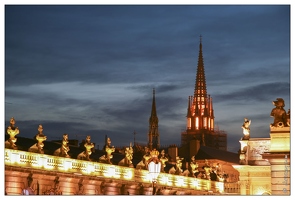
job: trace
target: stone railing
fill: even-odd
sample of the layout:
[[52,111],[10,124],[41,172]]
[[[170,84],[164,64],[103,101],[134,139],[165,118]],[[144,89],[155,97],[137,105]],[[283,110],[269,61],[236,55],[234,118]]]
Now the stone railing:
[[224,193],[231,194],[240,194],[240,183],[238,182],[233,182],[231,183],[224,183]]
[[[96,162],[86,161],[62,157],[48,155],[10,149],[5,149],[5,165],[8,166],[20,167],[43,170],[54,171],[61,173],[66,173],[79,175],[90,176],[113,179],[128,181],[133,181],[145,183],[151,183],[151,178],[148,171],[144,170],[120,166]],[[160,173],[157,179],[158,185],[165,187],[174,187],[182,189],[196,190],[203,191],[210,191],[221,194],[224,192],[224,183],[195,178],[164,173]]]

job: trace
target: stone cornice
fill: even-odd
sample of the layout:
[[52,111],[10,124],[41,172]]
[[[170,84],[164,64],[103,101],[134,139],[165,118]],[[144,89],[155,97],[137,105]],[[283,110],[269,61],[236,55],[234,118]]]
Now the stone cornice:
[[241,165],[233,165],[234,168],[239,171],[241,177],[271,177],[271,166],[259,166]]

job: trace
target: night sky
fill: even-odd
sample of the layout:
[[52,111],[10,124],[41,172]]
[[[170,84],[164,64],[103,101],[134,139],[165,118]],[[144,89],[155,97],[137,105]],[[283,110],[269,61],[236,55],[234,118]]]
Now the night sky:
[[153,87],[156,92],[156,105],[159,122],[160,145],[181,144],[181,132],[186,129],[186,115],[189,96],[194,94],[194,90],[199,49],[200,35],[202,35],[203,54],[207,87],[207,93],[212,96],[215,119],[215,127],[225,131],[228,136],[228,151],[237,152],[240,146],[239,140],[244,136],[241,127],[246,116],[251,120],[251,137],[269,137],[269,124],[273,122],[270,112],[274,108],[272,101],[282,97],[285,101],[285,110],[290,109],[290,5],[132,5],[70,5],[60,6],[48,5],[31,6],[6,5],[4,9],[5,73],[5,129],[9,124],[9,119],[13,116],[20,131],[19,137],[33,138],[38,132],[38,125],[42,124],[47,141],[61,139],[64,133],[68,133],[70,139],[85,139],[88,134],[101,150],[106,135],[111,138],[114,147],[125,146],[134,141],[135,130],[135,142],[146,144],[149,127],[149,119],[151,112]]

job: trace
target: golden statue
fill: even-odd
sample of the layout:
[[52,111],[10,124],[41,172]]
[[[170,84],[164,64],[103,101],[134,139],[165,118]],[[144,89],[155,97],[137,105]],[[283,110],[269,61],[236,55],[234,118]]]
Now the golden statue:
[[212,169],[207,159],[205,159],[205,163],[203,167],[203,168],[205,171],[205,178],[209,180],[210,180],[210,174]]
[[145,154],[143,156],[143,160],[142,160],[146,170],[147,168],[148,170],[148,166],[149,162],[148,161],[150,160],[151,156],[150,151],[148,147],[145,147]]
[[270,116],[273,117],[274,117],[274,121],[271,125],[270,123],[270,127],[281,127],[290,126],[287,123],[287,114],[283,107],[285,106],[284,101],[282,98],[277,98],[277,101],[274,101],[272,102],[275,107],[275,108],[272,109]]
[[144,169],[148,170],[148,161],[149,161],[151,157],[149,148],[148,147],[144,147],[144,154],[141,161],[136,165],[136,169]]
[[176,158],[176,170],[175,174],[177,175],[181,175],[182,171],[183,173],[182,166],[182,162],[184,158],[180,158],[178,155]]
[[183,171],[182,166],[182,162],[184,158],[180,158],[178,155],[176,158],[175,166],[170,168],[169,173],[169,174],[182,175]]
[[43,146],[44,148],[44,144],[43,141],[47,140],[47,138],[43,133],[43,129],[42,125],[39,125],[38,130],[38,134],[36,136],[36,140],[38,141],[37,145],[39,154],[40,153],[44,153]]
[[68,140],[68,134],[64,133],[66,134],[63,134],[63,138],[62,142],[61,147],[57,149],[54,153],[55,156],[65,157],[70,158],[69,154],[67,153],[71,150],[70,149],[68,145],[69,141]]
[[10,120],[10,126],[8,126],[7,130],[7,134],[11,136],[10,137],[5,143],[5,148],[13,149],[17,149],[17,147],[15,143],[16,143],[17,139],[17,138],[14,137],[18,134],[19,134],[19,130],[18,127],[15,127],[15,119],[12,117]]
[[28,149],[29,152],[33,152],[37,153],[44,154],[44,150],[43,149],[44,145],[43,140],[44,142],[47,138],[43,133],[43,129],[42,125],[39,125],[38,128],[38,132],[36,136],[35,137],[37,141],[37,143],[32,146]]
[[220,164],[218,162],[216,165],[216,172],[218,181],[223,182],[224,182],[224,177],[222,172],[222,168]]
[[125,148],[125,158],[124,158],[117,164],[120,166],[134,167],[132,163],[133,156],[133,152],[132,143],[130,143],[130,146]]
[[246,118],[244,118],[244,122],[241,128],[243,129],[243,133],[244,135],[243,140],[249,140],[250,136],[250,128],[251,120],[249,120]]
[[195,156],[192,156],[191,159],[189,167],[190,176],[192,177],[196,177],[197,173],[199,172],[198,169],[198,164],[195,159]]
[[160,162],[161,160],[161,172],[165,172],[164,168],[166,167],[166,163],[168,160],[169,159],[165,156],[165,152],[163,149],[161,152]]
[[91,137],[89,136],[87,136],[86,139],[84,146],[85,147],[85,151],[84,151],[77,156],[77,159],[82,160],[86,160],[90,161],[90,159],[91,161],[90,156],[94,150],[94,145],[91,141],[90,143]]
[[99,159],[99,161],[106,162],[104,163],[112,164],[111,160],[113,157],[112,153],[115,152],[115,147],[113,146],[111,146],[111,139],[109,138],[107,138],[106,145],[104,147],[105,155],[101,156]]

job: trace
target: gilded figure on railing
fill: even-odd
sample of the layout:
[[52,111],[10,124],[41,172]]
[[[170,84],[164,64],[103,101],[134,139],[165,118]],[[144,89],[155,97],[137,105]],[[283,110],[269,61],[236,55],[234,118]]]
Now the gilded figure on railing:
[[55,156],[65,157],[70,158],[70,157],[68,153],[70,150],[68,143],[69,143],[68,138],[68,134],[64,133],[66,134],[63,134],[63,137],[61,147],[57,149],[54,153]]
[[168,173],[170,174],[181,175],[183,174],[182,163],[182,162],[184,158],[180,158],[178,155],[176,158],[175,164],[176,165],[170,168]]
[[284,127],[289,126],[290,122],[287,118],[289,117],[284,109],[285,104],[283,99],[281,98],[277,98],[277,100],[272,102],[275,107],[276,108],[273,108],[270,114],[270,116],[274,118],[274,121],[271,125],[270,123],[270,127]]
[[91,155],[93,151],[94,153],[94,145],[91,141],[90,142],[91,138],[92,137],[88,136],[87,135],[86,140],[84,144],[85,150],[78,155],[77,158],[77,159],[81,160],[85,160],[90,161],[91,159],[90,160],[90,155]]
[[115,152],[115,147],[113,146],[111,146],[111,139],[109,138],[107,138],[106,143],[103,149],[104,149],[105,153],[105,155],[101,156],[99,159],[100,162],[104,162],[110,164],[112,164],[111,160],[113,157],[112,153]]
[[195,177],[197,176],[199,171],[198,168],[198,164],[195,159],[195,156],[192,156],[191,159],[189,167],[190,176],[189,174],[190,177]]
[[249,118],[244,118],[244,122],[241,128],[243,129],[243,131],[244,137],[241,139],[245,140],[249,140],[250,136],[250,130],[251,120],[247,119]]
[[38,127],[38,132],[36,136],[35,137],[36,141],[37,139],[37,143],[32,146],[28,149],[29,152],[33,152],[37,153],[44,154],[44,150],[43,149],[44,145],[43,140],[44,142],[47,138],[43,133],[43,127],[44,126],[40,125]]
[[134,166],[132,162],[133,156],[133,149],[132,144],[131,142],[129,147],[125,147],[125,152],[124,150],[125,156],[126,157],[122,159],[118,164],[120,166],[134,167]]
[[141,161],[136,165],[136,169],[146,169],[147,171],[148,167],[148,161],[151,157],[149,148],[148,147],[144,147],[144,154]]
[[5,148],[14,149],[18,149],[16,144],[15,144],[17,140],[17,138],[15,136],[19,134],[19,130],[18,127],[15,127],[15,123],[16,123],[14,118],[13,116],[10,120],[10,126],[8,126],[7,131],[6,129],[8,135],[10,135],[10,137],[5,143]]
[[210,180],[210,175],[212,168],[209,163],[207,159],[205,159],[205,163],[203,167],[204,171],[205,171],[204,176],[205,174],[205,179]]
[[164,168],[166,167],[166,162],[168,162],[168,159],[165,154],[165,150],[162,150],[161,153],[161,155],[159,159],[160,159],[161,165],[161,172],[165,172]]

